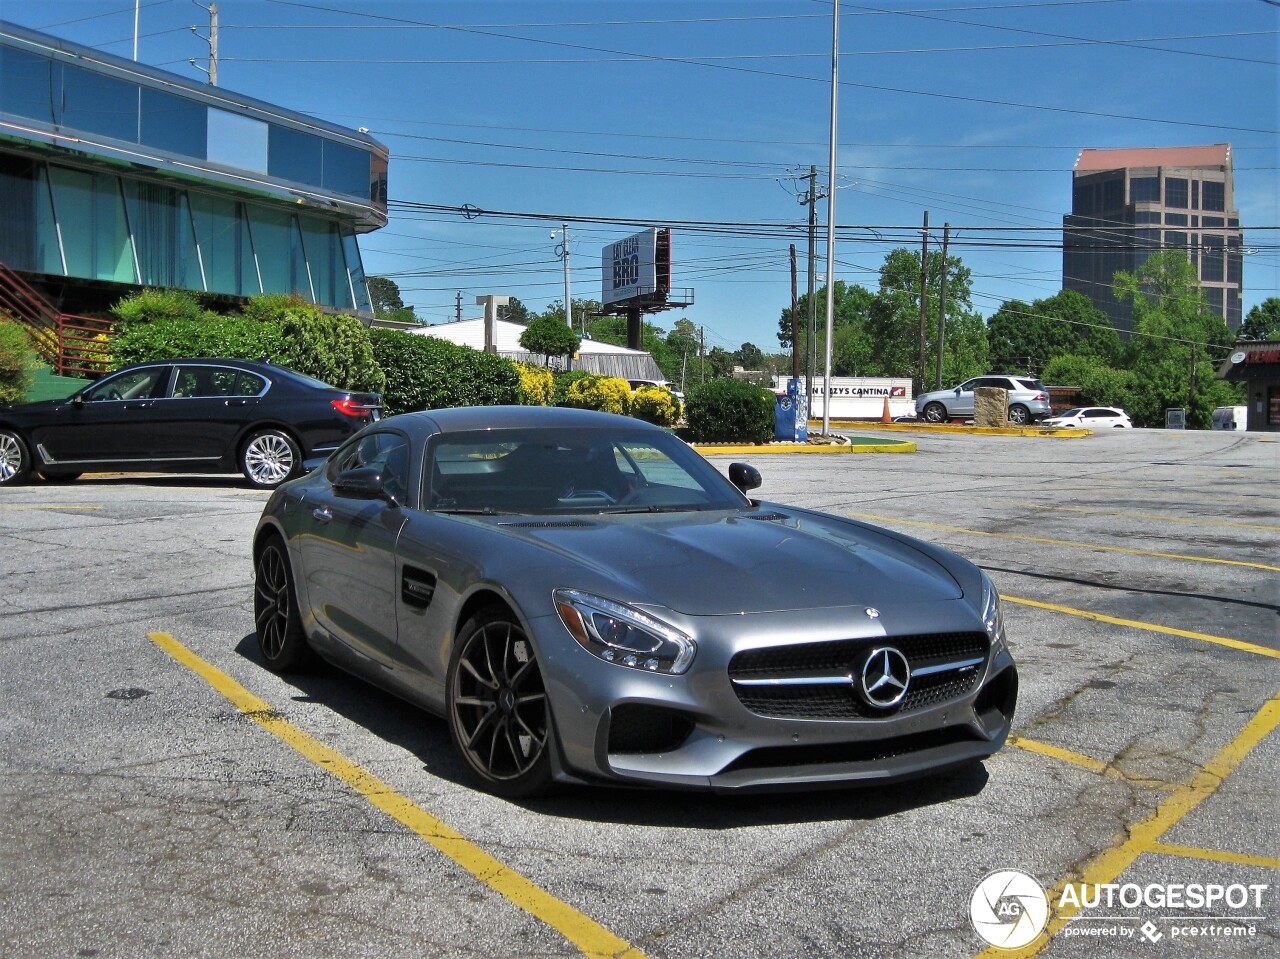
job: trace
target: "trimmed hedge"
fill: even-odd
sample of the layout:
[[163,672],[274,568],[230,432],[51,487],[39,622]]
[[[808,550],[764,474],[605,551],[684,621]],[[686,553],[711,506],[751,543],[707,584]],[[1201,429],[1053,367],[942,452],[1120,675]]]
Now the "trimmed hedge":
[[[131,323],[113,337],[110,349],[113,364],[116,369],[136,363],[177,358],[228,358],[243,359],[281,358],[285,351],[284,331],[280,324],[262,323],[242,317],[224,317],[212,315],[204,319],[166,318]],[[281,365],[290,365],[280,359]]]
[[25,331],[15,323],[0,317],[0,403],[16,403],[22,400],[34,381],[33,375],[40,363],[33,350],[31,341]]
[[764,443],[773,439],[775,424],[775,398],[772,392],[742,381],[731,379],[716,379],[690,390],[687,400],[687,419],[690,437],[695,442],[719,442]]
[[522,400],[520,377],[515,364],[498,356],[451,343],[439,338],[393,330],[374,328],[369,331],[375,357],[387,378],[382,400],[387,414],[462,406],[519,405]]

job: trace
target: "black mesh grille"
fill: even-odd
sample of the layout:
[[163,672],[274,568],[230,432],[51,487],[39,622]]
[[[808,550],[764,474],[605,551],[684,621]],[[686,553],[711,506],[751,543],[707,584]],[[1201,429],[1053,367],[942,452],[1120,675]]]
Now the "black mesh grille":
[[968,727],[955,726],[910,735],[862,742],[797,746],[764,747],[745,753],[724,769],[722,773],[745,769],[763,769],[793,766],[861,762],[869,763],[881,761],[930,749],[955,745],[959,743],[980,741]]
[[657,753],[670,751],[678,748],[693,730],[693,720],[685,714],[671,709],[640,704],[622,704],[611,709],[608,747],[609,753]]
[[[858,676],[868,653],[876,647],[893,646],[902,652],[913,670],[964,660],[985,659],[989,644],[984,632],[931,634],[800,644],[739,652],[729,663],[729,679],[779,679],[824,676]],[[961,698],[973,691],[982,674],[982,667],[913,676],[904,700],[889,710],[869,706],[858,694],[855,683],[766,686],[734,685],[735,693],[746,708],[759,715],[774,718],[834,720],[881,717],[928,708]]]

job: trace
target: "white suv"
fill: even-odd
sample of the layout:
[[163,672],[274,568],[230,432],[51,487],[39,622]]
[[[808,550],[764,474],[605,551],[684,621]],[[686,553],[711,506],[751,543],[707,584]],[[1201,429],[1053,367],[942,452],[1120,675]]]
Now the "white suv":
[[990,374],[973,378],[954,388],[929,392],[916,397],[915,404],[917,416],[927,422],[942,423],[952,419],[967,419],[973,417],[975,408],[974,391],[980,387],[991,387],[1008,390],[1008,418],[1010,422],[1021,425],[1037,421],[1051,414],[1051,409],[1048,391],[1038,379],[1010,374]]

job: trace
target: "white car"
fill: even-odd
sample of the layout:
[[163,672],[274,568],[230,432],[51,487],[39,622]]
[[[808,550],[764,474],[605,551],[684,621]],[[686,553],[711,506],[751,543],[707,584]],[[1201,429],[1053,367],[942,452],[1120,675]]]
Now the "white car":
[[1121,409],[1100,407],[1082,407],[1068,410],[1063,413],[1049,417],[1041,421],[1041,425],[1051,427],[1081,427],[1094,429],[1103,428],[1133,428],[1133,424],[1125,411]]

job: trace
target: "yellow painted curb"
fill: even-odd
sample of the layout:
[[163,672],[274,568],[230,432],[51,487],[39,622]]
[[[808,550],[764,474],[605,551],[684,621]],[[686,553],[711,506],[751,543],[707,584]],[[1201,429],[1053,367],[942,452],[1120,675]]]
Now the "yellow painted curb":
[[712,444],[692,444],[694,449],[703,455],[747,455],[784,453],[789,454],[834,454],[871,453],[917,453],[917,445],[910,440],[884,444],[863,444],[817,445],[798,443],[775,443],[754,445]]

